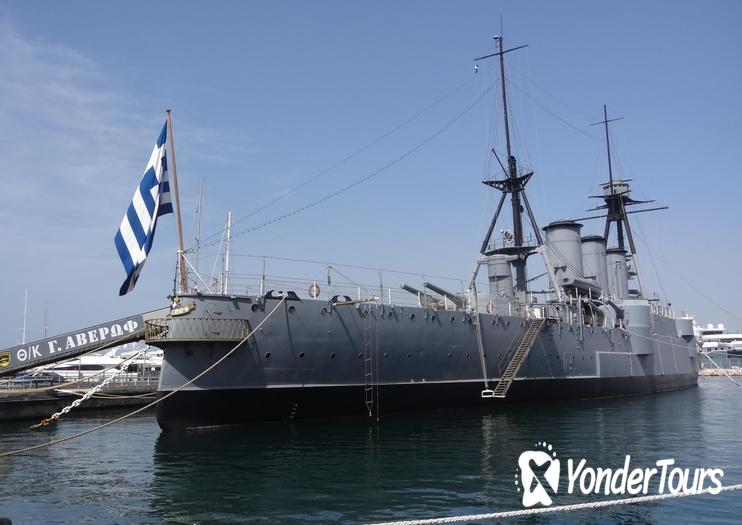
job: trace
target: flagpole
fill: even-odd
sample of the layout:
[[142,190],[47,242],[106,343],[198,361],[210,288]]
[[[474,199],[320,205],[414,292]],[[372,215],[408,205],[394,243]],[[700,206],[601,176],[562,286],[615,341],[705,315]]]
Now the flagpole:
[[180,288],[179,293],[188,293],[187,274],[187,270],[185,258],[183,234],[181,216],[181,208],[179,196],[179,190],[176,172],[176,162],[174,148],[171,112],[169,108],[167,111],[168,137],[168,141],[171,153],[172,177],[173,187],[175,196],[176,210],[176,220],[177,224],[179,245],[178,250],[178,257],[180,280]]

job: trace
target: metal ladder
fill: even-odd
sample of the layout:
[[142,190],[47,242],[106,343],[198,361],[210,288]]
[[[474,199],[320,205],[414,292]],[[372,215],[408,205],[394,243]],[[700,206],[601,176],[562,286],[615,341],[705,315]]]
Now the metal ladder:
[[498,398],[505,398],[514,378],[528,354],[536,337],[540,331],[545,322],[544,318],[532,319],[522,339],[495,388],[493,397]]
[[364,381],[365,403],[369,417],[373,416],[377,385],[375,378],[376,373],[378,348],[377,333],[377,325],[372,315],[372,309],[371,305],[367,305],[365,309],[361,310],[364,350],[363,349],[364,371]]

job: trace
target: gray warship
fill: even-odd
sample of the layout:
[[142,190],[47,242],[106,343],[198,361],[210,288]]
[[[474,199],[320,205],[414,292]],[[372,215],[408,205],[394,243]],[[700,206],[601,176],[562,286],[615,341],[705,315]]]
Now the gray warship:
[[[504,163],[497,159],[504,176],[483,181],[502,195],[487,230],[469,284],[455,293],[427,280],[420,285],[401,284],[396,299],[381,286],[376,294],[351,293],[308,280],[309,285],[259,290],[253,294],[182,292],[176,296],[167,315],[145,320],[146,341],[165,350],[158,390],[157,421],[163,429],[182,429],[302,418],[364,415],[377,418],[386,412],[482,406],[494,409],[503,403],[555,401],[565,399],[648,394],[696,386],[697,382],[697,348],[690,316],[676,316],[669,306],[650,296],[643,286],[627,207],[646,203],[632,199],[629,180],[613,178],[607,115],[604,107],[609,181],[601,185],[599,212],[606,219],[602,235],[582,235],[583,224],[577,220],[557,220],[540,229],[524,189],[534,173],[521,168],[511,150],[506,89],[501,86],[507,156]],[[545,268],[549,284],[546,290],[529,290],[528,268],[535,258]],[[494,233],[508,197],[512,207],[512,231],[506,230],[500,240]],[[503,39],[498,37],[499,51],[476,60],[498,57],[502,80],[505,74]],[[477,290],[479,269],[486,269],[488,290]],[[229,353],[229,357],[204,375],[200,374]],[[533,233],[526,239],[523,223],[528,224]]]

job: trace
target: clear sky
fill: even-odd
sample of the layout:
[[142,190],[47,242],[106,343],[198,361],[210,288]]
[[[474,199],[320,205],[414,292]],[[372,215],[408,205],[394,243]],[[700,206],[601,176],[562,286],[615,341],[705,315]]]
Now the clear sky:
[[[164,108],[173,108],[176,150],[186,229],[190,234],[201,180],[206,179],[204,235],[220,231],[229,208],[238,220],[370,143],[452,92],[435,106],[333,170],[234,226],[236,232],[298,208],[377,170],[415,148],[467,108],[497,79],[496,63],[482,63],[474,76],[472,58],[493,51],[502,14],[507,45],[530,45],[508,57],[516,156],[536,173],[528,189],[539,223],[584,215],[608,169],[600,128],[593,127],[606,103],[611,115],[625,117],[611,128],[618,176],[634,178],[634,196],[670,206],[670,210],[634,216],[646,285],[704,322],[720,322],[742,330],[741,227],[742,166],[742,2],[720,0],[712,2],[532,2],[338,2],[0,2],[0,217],[1,347],[20,342],[25,285],[29,288],[29,339],[41,336],[45,300],[51,334],[167,305],[172,285],[176,240],[173,216],[161,218],[155,245],[136,289],[123,299],[117,293],[125,275],[112,241],[164,119]],[[488,148],[504,149],[496,92],[492,92],[440,135],[374,178],[333,199],[270,226],[235,238],[234,252],[340,262],[467,278],[498,197],[480,181],[495,173]],[[254,273],[256,260],[235,257],[234,266]],[[322,278],[319,269],[297,266],[293,275]],[[603,225],[593,220],[584,233],[598,233]]]

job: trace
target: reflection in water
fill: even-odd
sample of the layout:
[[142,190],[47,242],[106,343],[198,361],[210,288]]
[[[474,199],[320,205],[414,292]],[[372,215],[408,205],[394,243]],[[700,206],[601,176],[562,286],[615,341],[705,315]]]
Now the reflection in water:
[[[566,457],[585,458],[595,466],[621,465],[627,453],[637,465],[649,464],[664,457],[678,457],[683,464],[698,465],[701,458],[687,440],[702,442],[703,427],[689,423],[699,417],[698,389],[661,396],[502,408],[495,414],[469,410],[386,417],[379,426],[364,420],[330,420],[262,425],[207,432],[163,433],[157,439],[154,458],[154,503],[169,521],[204,522],[215,517],[224,522],[354,522],[517,509],[522,505],[514,483],[518,455],[541,439],[552,443],[566,464]],[[605,512],[605,520],[642,523],[653,521],[654,506],[634,506]],[[560,503],[586,501],[586,497],[561,494],[555,499]],[[566,491],[566,473],[559,490]]]
[[[704,380],[700,388],[654,396],[498,408],[490,412],[466,410],[387,416],[378,424],[362,419],[328,420],[265,424],[202,432],[160,433],[152,415],[136,417],[79,440],[0,463],[0,514],[14,517],[14,523],[171,523],[194,524],[251,523],[359,523],[521,509],[521,497],[514,483],[518,456],[540,440],[552,444],[562,462],[562,475],[556,504],[588,501],[589,497],[566,494],[566,460],[585,458],[591,466],[622,466],[625,454],[631,454],[633,466],[650,466],[658,459],[675,458],[680,466],[724,467],[724,485],[742,481],[742,461],[737,450],[742,421],[736,416],[742,401],[742,391],[723,378]],[[672,523],[679,522],[738,523],[742,502],[740,494],[730,493],[714,497],[688,498],[660,504],[628,506],[597,512],[536,517],[532,523]],[[84,430],[111,418],[110,413],[65,420],[48,434],[27,432],[27,423],[0,426],[0,447],[5,450]]]

